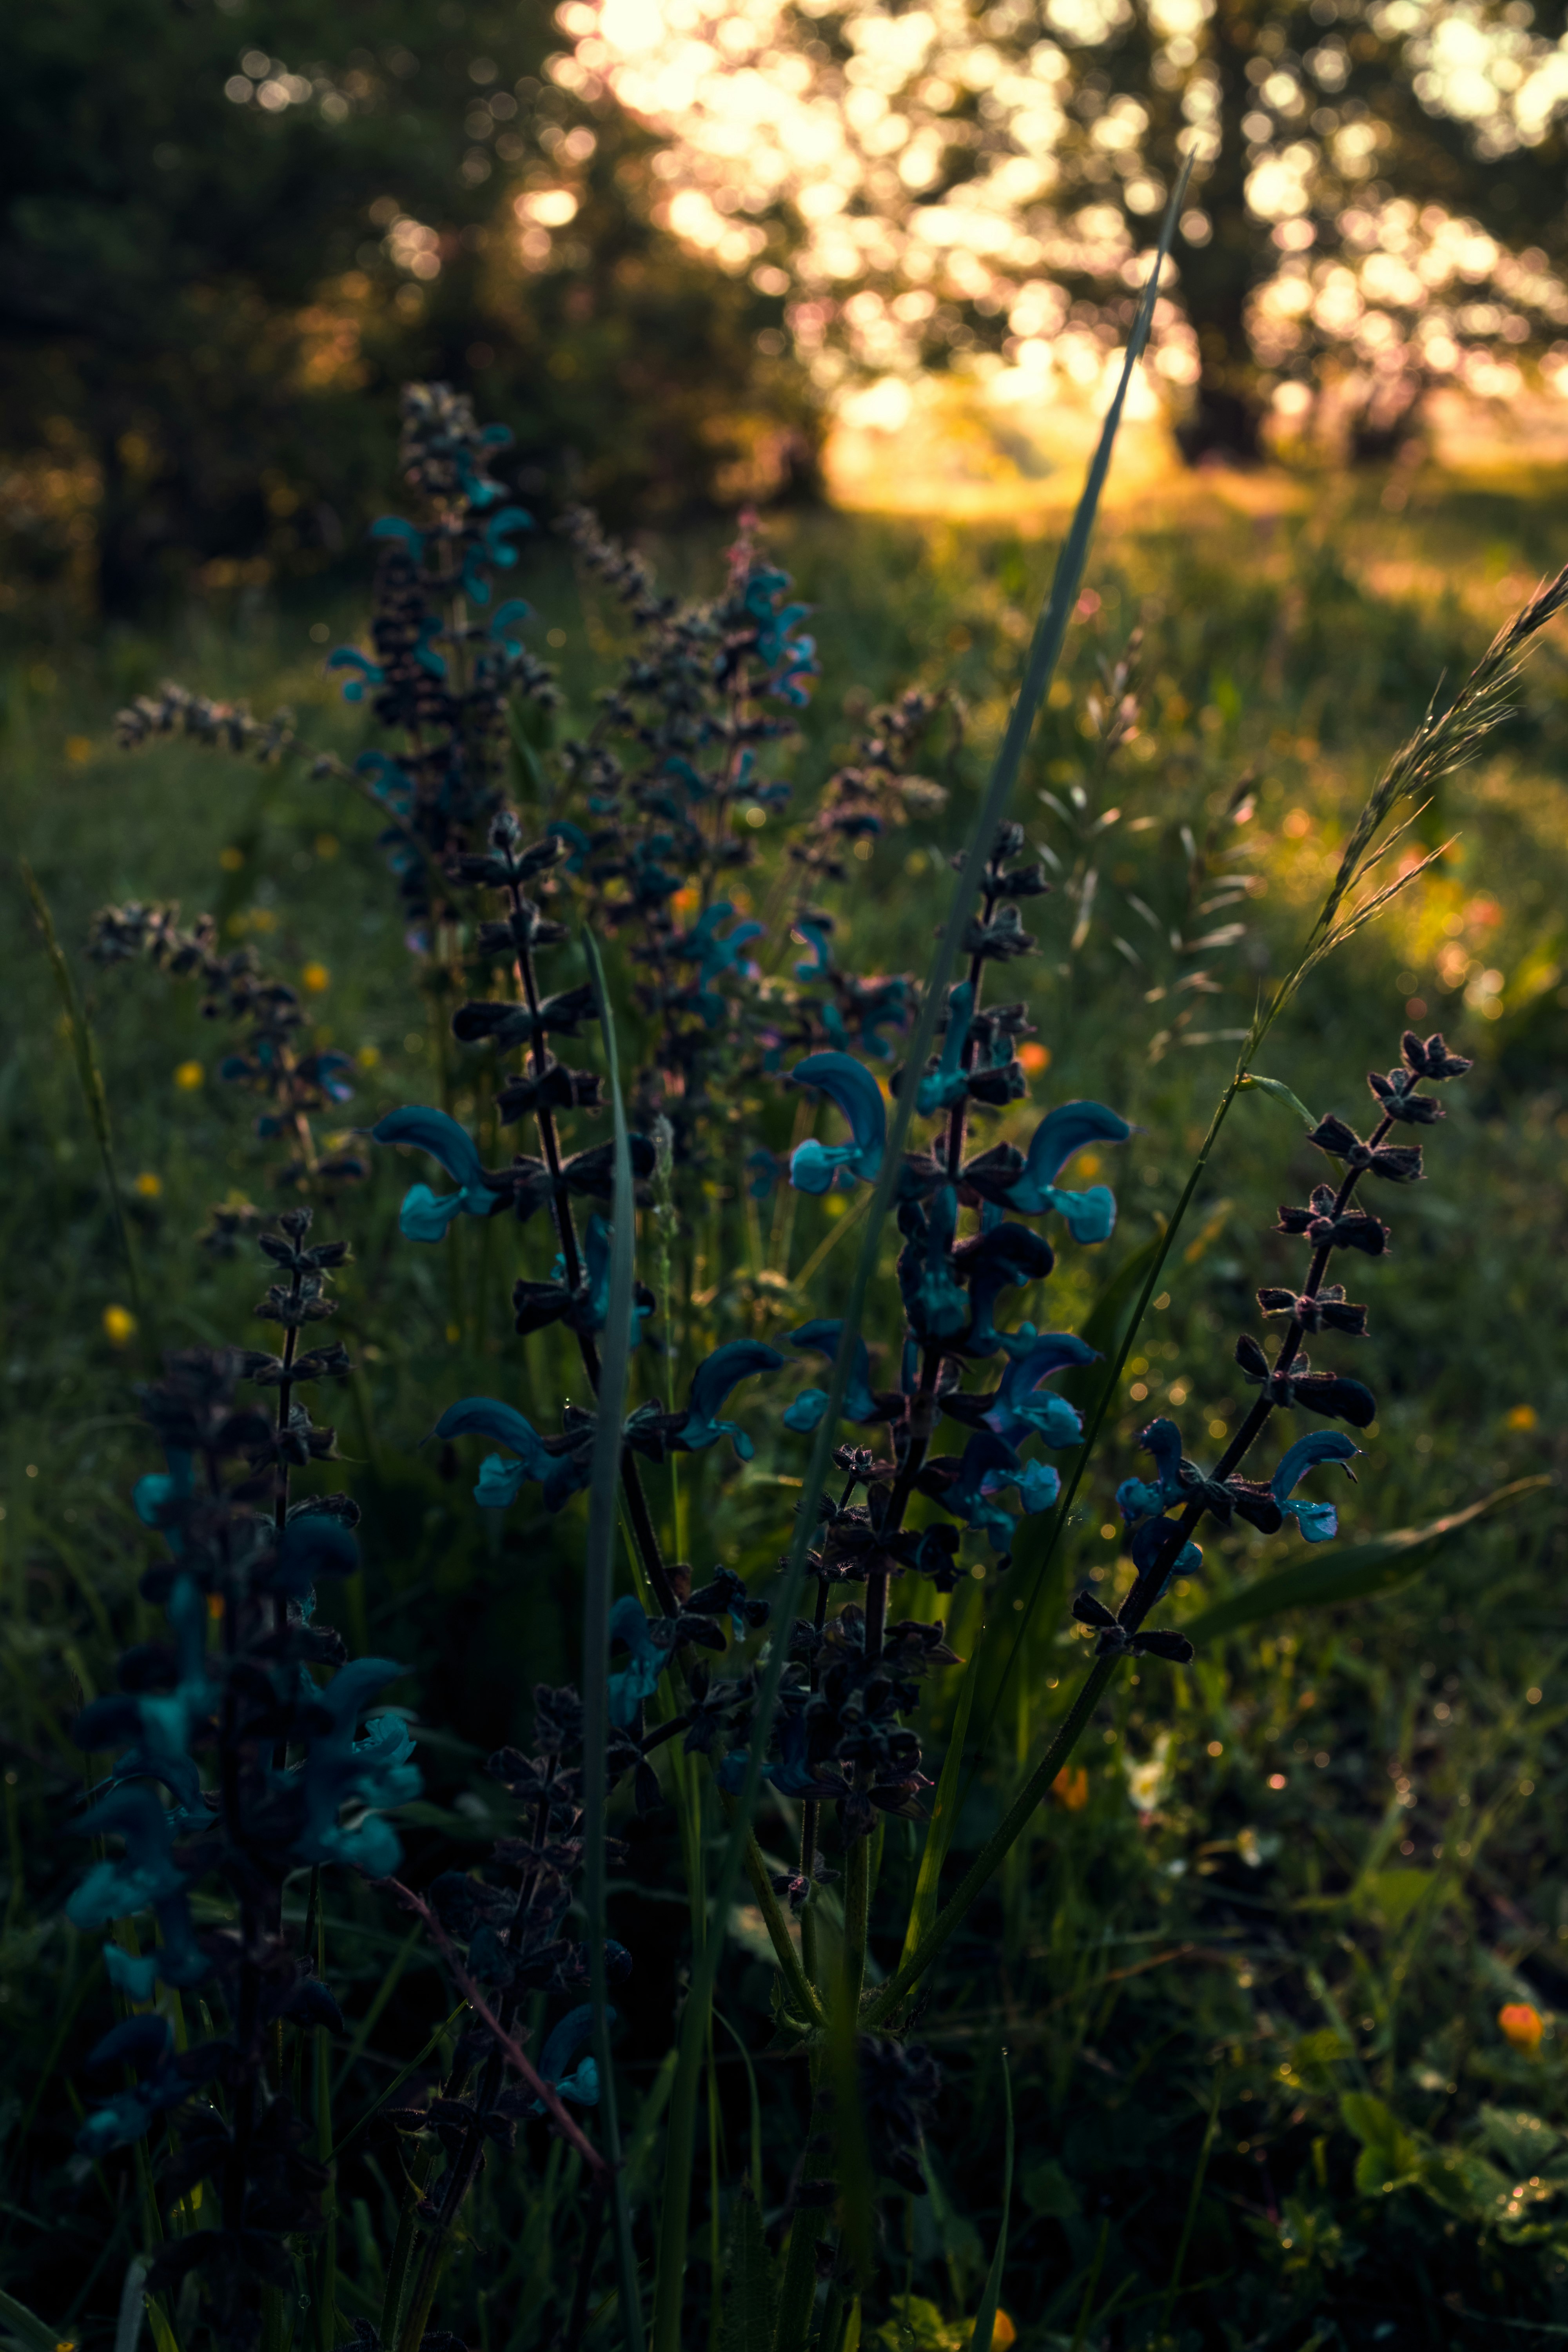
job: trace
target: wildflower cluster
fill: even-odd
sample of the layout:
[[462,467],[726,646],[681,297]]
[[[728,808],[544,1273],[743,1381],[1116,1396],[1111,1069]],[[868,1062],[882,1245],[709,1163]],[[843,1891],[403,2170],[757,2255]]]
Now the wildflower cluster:
[[289,1155],[276,1173],[279,1185],[293,1189],[357,1181],[366,1173],[366,1160],[353,1150],[319,1147],[310,1122],[315,1115],[353,1099],[352,1059],[341,1050],[311,1042],[307,1013],[292,986],[263,971],[249,943],[223,953],[213,918],[202,915],[188,930],[179,929],[177,907],[131,903],[101,909],[92,919],[87,952],[101,967],[143,960],[174,980],[195,979],[204,992],[200,1009],[205,1018],[234,1024],[239,1031],[238,1045],[220,1064],[219,1076],[260,1100],[254,1130],[261,1139],[284,1141]]
[[[317,1583],[357,1570],[356,1507],[342,1494],[288,1502],[289,1467],[332,1457],[332,1431],[316,1426],[294,1392],[345,1368],[341,1349],[295,1351],[297,1333],[331,1308],[322,1293],[344,1245],[308,1246],[309,1210],[292,1209],[261,1245],[288,1280],[271,1286],[261,1307],[286,1324],[286,1357],[217,1349],[177,1353],[141,1398],[167,1466],[137,1485],[135,1509],[163,1538],[167,1555],[142,1576],[142,1596],[163,1608],[169,1636],[128,1649],[119,1662],[119,1691],[85,1707],[74,1735],[90,1758],[113,1757],[80,1826],[85,1836],[118,1841],[122,1852],[92,1865],[67,1907],[83,1931],[123,1923],[102,1950],[110,1983],[132,2011],[89,2055],[89,2077],[101,2093],[82,2126],[78,2146],[94,2158],[145,2137],[161,2116],[174,2127],[159,2176],[169,2228],[149,2278],[150,2291],[174,2290],[195,2273],[219,2342],[243,2347],[256,2342],[264,2286],[291,2294],[297,2278],[287,2240],[317,2231],[326,2172],[308,2148],[284,2030],[342,2029],[337,2002],[316,1969],[320,1866],[330,1864],[379,1877],[398,1863],[399,1839],[382,1814],[420,1790],[402,1716],[365,1713],[405,1668],[384,1658],[349,1662],[340,1636],[315,1618]],[[223,2029],[177,2048],[165,2010],[150,2008],[160,1984],[198,1992]],[[311,1912],[301,1935],[282,1920],[284,1881],[301,1867],[310,1872]],[[192,1900],[201,1889],[220,1890],[233,1908],[223,1925],[198,1925]],[[191,2195],[210,2183],[218,2226],[195,2228]],[[276,1419],[240,1391],[257,1381],[280,1395]],[[142,1953],[132,1922],[152,1911],[156,1946]]]
[[1236,1341],[1235,1360],[1258,1394],[1213,1472],[1205,1473],[1184,1454],[1179,1428],[1166,1418],[1151,1423],[1140,1441],[1156,1465],[1153,1480],[1128,1479],[1117,1489],[1137,1579],[1115,1620],[1089,1595],[1079,1595],[1074,1612],[1098,1629],[1102,1650],[1169,1639],[1139,1632],[1173,1573],[1192,1574],[1202,1561],[1191,1533],[1205,1515],[1226,1528],[1238,1517],[1268,1535],[1293,1517],[1310,1544],[1331,1540],[1338,1531],[1333,1506],[1298,1499],[1295,1489],[1310,1468],[1331,1462],[1349,1467],[1360,1450],[1342,1430],[1311,1430],[1292,1442],[1267,1483],[1247,1479],[1238,1471],[1273,1413],[1296,1408],[1363,1430],[1376,1419],[1376,1399],[1363,1381],[1311,1368],[1301,1340],[1323,1331],[1359,1339],[1367,1333],[1367,1309],[1349,1300],[1343,1284],[1325,1282],[1336,1250],[1380,1258],[1389,1248],[1389,1227],[1353,1199],[1364,1175],[1399,1185],[1424,1176],[1421,1145],[1387,1140],[1396,1129],[1428,1127],[1443,1116],[1442,1104],[1420,1087],[1464,1075],[1471,1062],[1449,1051],[1439,1034],[1424,1041],[1405,1032],[1400,1066],[1367,1079],[1381,1117],[1367,1141],[1334,1114],[1317,1122],[1307,1139],[1336,1164],[1339,1181],[1314,1187],[1308,1205],[1280,1207],[1277,1233],[1307,1241],[1310,1256],[1300,1291],[1271,1285],[1257,1294],[1263,1316],[1287,1325],[1271,1362],[1258,1337],[1246,1332]]

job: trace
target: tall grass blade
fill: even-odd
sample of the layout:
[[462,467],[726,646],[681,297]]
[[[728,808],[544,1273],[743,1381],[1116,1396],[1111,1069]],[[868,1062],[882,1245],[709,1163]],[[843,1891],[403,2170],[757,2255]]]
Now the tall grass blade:
[[901,1958],[908,1959],[918,1947],[936,1914],[938,1887],[960,1808],[958,1784],[963,1760],[967,1730],[980,1670],[982,1642],[977,1638],[960,1685],[944,1760],[939,1780],[916,1883]]
[[1000,2054],[1005,2103],[1005,2155],[1002,2207],[997,2239],[968,2352],[991,2352],[1005,2261],[1015,2162],[1015,2122],[1007,2053],[1004,2048]]
[[1215,1603],[1182,1626],[1190,1640],[1205,1641],[1263,1621],[1289,1608],[1333,1606],[1389,1591],[1412,1578],[1472,1527],[1552,1487],[1552,1479],[1543,1474],[1518,1480],[1421,1528],[1401,1529],[1344,1549],[1326,1559],[1304,1559]]
[[118,2313],[113,2352],[136,2352],[146,2314],[145,2282],[148,2266],[142,2258],[137,2256],[128,2266]]
[[57,934],[48,904],[27,859],[17,863],[60,1000],[80,1091],[100,1153],[133,1310],[140,1324],[144,1324],[144,1308],[138,1263],[125,1215],[114,1150],[108,1101],[89,1023],[78,998],[69,968]]
[[[1035,721],[1049,687],[1078,596],[1099,505],[1132,373],[1147,341],[1158,285],[1191,171],[1184,169],[1163,223],[1157,256],[1134,322],[1121,377],[1031,646],[1023,679],[991,772],[928,978],[907,1066],[918,1072],[930,1055],[986,857],[1006,811]],[[818,1502],[826,1483],[872,1276],[879,1264],[882,1226],[895,1197],[916,1089],[910,1086],[895,1097],[881,1169],[844,1307],[841,1339],[828,1382],[828,1402],[816,1430],[798,1507],[795,1532],[773,1621],[779,1627],[791,1625],[798,1611]],[[713,1916],[727,1921],[738,1885],[788,1648],[781,1639],[773,1642],[752,1715],[748,1760],[718,1874]],[[675,2144],[673,2099],[672,2129],[665,2191],[669,2220],[660,2242],[668,2251],[669,2276],[662,2251],[653,2338],[654,2352],[679,2352],[679,2278],[684,2270],[685,2222],[689,2199],[690,2154]],[[695,2077],[723,1937],[716,1932],[696,1963],[683,2022],[681,2066]]]
[[598,1397],[598,1421],[593,1458],[585,1567],[583,1686],[584,1751],[584,1903],[594,2014],[594,2049],[600,2079],[605,2153],[610,2168],[611,2221],[619,2289],[619,2317],[627,2352],[644,2352],[641,2304],[621,2161],[616,2099],[608,2023],[605,1965],[605,1764],[608,1733],[609,1628],[620,1498],[621,1456],[634,1295],[635,1201],[628,1138],[613,1020],[599,950],[591,931],[584,929],[583,942],[595,994],[607,1065],[615,1151],[610,1279]]
[[1156,2326],[1154,2340],[1157,2347],[1166,2342],[1171,2313],[1180,2288],[1180,2283],[1203,2189],[1215,2130],[1223,2078],[1222,2071],[1216,2069],[1197,2166],[1194,2170],[1182,2229]]
[[57,2329],[41,2320],[30,2309],[0,2289],[0,2324],[13,2339],[27,2352],[56,2352],[61,2339]]

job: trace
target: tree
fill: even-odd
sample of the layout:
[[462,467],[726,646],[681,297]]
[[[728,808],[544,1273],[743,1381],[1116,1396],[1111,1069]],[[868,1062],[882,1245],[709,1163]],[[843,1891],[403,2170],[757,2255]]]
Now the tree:
[[122,611],[199,559],[247,557],[295,570],[323,566],[356,530],[384,478],[398,381],[407,373],[457,376],[515,429],[536,478],[567,466],[613,509],[675,509],[811,468],[812,406],[796,369],[773,354],[782,304],[698,260],[650,219],[656,142],[559,49],[547,5],[365,0],[323,12],[316,0],[82,0],[70,9],[24,9],[10,25],[0,112],[1,446],[11,452],[9,508],[36,566],[79,570],[105,611]]
[[1568,182],[1564,178],[1568,77],[1561,0],[1538,16],[1521,0],[951,0],[893,12],[866,0],[786,0],[744,49],[728,19],[723,71],[694,79],[682,118],[660,104],[678,79],[626,0],[603,0],[595,47],[626,102],[686,136],[691,185],[710,201],[794,219],[796,330],[825,367],[905,368],[981,349],[1037,356],[1077,339],[1102,353],[1123,331],[1182,151],[1198,153],[1168,300],[1156,320],[1156,364],[1189,394],[1181,436],[1189,454],[1255,455],[1268,401],[1283,389],[1287,408],[1331,383],[1364,444],[1393,433],[1426,383],[1456,374],[1485,391],[1516,383],[1520,354],[1568,361],[1552,341],[1568,322]]

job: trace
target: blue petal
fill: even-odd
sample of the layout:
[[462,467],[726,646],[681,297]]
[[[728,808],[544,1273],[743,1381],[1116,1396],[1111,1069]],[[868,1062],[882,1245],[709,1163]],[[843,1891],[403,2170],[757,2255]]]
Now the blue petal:
[[[583,2004],[567,2012],[552,2030],[545,2042],[538,2062],[539,2072],[545,2080],[556,2084],[570,2070],[574,2060],[592,2040],[594,2013],[591,2004]],[[617,2012],[611,2006],[605,2010],[607,2022],[614,2023]]]
[[481,1183],[483,1171],[478,1150],[466,1129],[447,1114],[430,1106],[409,1106],[389,1112],[370,1130],[373,1139],[386,1145],[406,1145],[428,1152],[455,1181],[466,1187]]
[[1310,1545],[1333,1539],[1338,1534],[1337,1510],[1332,1504],[1299,1500],[1286,1500],[1281,1506],[1283,1512],[1296,1517],[1301,1535]]
[[423,558],[424,536],[405,519],[395,516],[381,517],[371,526],[368,535],[373,541],[399,541],[404,544],[412,560],[417,563]]
[[531,1424],[514,1408],[500,1401],[484,1397],[471,1397],[459,1401],[442,1414],[432,1433],[444,1441],[464,1434],[479,1434],[503,1444],[529,1466],[528,1475],[542,1475],[542,1467],[533,1468],[533,1464],[547,1465],[552,1458],[543,1453],[542,1442]]
[[154,1994],[158,1972],[158,1955],[156,1951],[137,1958],[110,1939],[102,1946],[102,1955],[110,1987],[130,2000],[142,2002],[151,2001]]
[[1097,1184],[1079,1193],[1047,1187],[1048,1203],[1062,1214],[1074,1239],[1084,1245],[1102,1243],[1110,1238],[1115,1227],[1116,1203],[1114,1195],[1107,1186]]
[[1051,1192],[1060,1171],[1077,1152],[1095,1142],[1118,1143],[1127,1140],[1132,1129],[1115,1112],[1093,1101],[1078,1101],[1057,1107],[1040,1122],[1029,1144],[1026,1168],[1009,1192],[1009,1203],[1027,1213],[1037,1214],[1052,1204]]
[[1358,1455],[1361,1450],[1342,1432],[1330,1430],[1309,1432],[1294,1442],[1279,1462],[1270,1482],[1271,1491],[1282,1506],[1308,1469],[1325,1462],[1345,1462]]
[[727,1343],[712,1352],[695,1370],[689,1386],[687,1422],[680,1439],[686,1450],[700,1450],[720,1432],[716,1414],[739,1381],[755,1374],[783,1369],[787,1360],[777,1350],[758,1341],[739,1340]]
[[817,1389],[807,1389],[801,1391],[782,1416],[784,1425],[796,1433],[810,1433],[817,1427],[828,1402],[828,1391]]
[[[877,1408],[869,1385],[869,1355],[864,1335],[858,1336],[842,1411],[845,1417],[858,1422],[874,1417]],[[837,1356],[843,1328],[842,1320],[817,1318],[787,1335],[791,1347],[823,1355],[831,1363]],[[804,1397],[817,1392],[805,1391],[796,1403],[804,1402]],[[820,1412],[806,1426],[816,1427]]]
[[871,1181],[878,1174],[886,1140],[886,1112],[881,1092],[874,1077],[847,1054],[826,1052],[808,1056],[789,1074],[792,1083],[816,1087],[828,1096],[849,1121],[858,1150],[865,1163],[858,1171]]
[[814,1139],[807,1139],[795,1148],[789,1160],[789,1178],[792,1188],[812,1196],[825,1195],[831,1190],[837,1171],[847,1166],[853,1167],[858,1156],[854,1146],[826,1147]]
[[275,1567],[270,1581],[274,1590],[301,1601],[321,1576],[354,1574],[360,1564],[359,1546],[352,1530],[341,1521],[320,1513],[305,1513],[287,1523],[279,1544]]
[[491,1454],[484,1459],[473,1494],[475,1501],[485,1507],[506,1507],[514,1502],[521,1486],[530,1475],[528,1466],[521,1462],[507,1463],[500,1455]]

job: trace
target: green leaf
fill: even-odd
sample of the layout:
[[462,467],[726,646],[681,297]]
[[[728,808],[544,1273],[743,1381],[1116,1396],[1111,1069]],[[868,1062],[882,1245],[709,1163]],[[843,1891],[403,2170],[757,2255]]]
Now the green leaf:
[[1562,2131],[1531,2111],[1483,2105],[1478,2113],[1483,2138],[1516,2179],[1523,2180],[1542,2173],[1563,2140]]
[[1341,2117],[1363,2146],[1355,2166],[1355,2185],[1361,2193],[1370,2195],[1417,2179],[1422,2167],[1422,2150],[1417,2141],[1404,2130],[1384,2101],[1369,2093],[1349,2092],[1341,2095]]
[[743,2186],[734,2200],[726,2262],[727,2284],[722,2318],[721,2352],[771,2352],[776,2316],[775,2274],[773,2259],[766,2242],[761,2213],[749,2188]]
[[963,1759],[965,1739],[979,1672],[982,1643],[977,1639],[963,1676],[922,1853],[900,1961],[910,1958],[936,1913],[941,1874],[950,1846],[959,1810],[959,1783]]
[[1006,2249],[1013,2180],[1015,2151],[1015,2123],[1006,2052],[1000,2053],[1005,2108],[1005,2163],[1001,2216],[995,2245],[970,2346],[970,2352],[990,2352],[999,2301]]
[[19,2302],[0,2289],[0,2323],[12,2339],[28,2352],[56,2352],[57,2345],[75,2339],[64,2338],[57,2328],[44,2322]]
[[1059,2160],[1045,2158],[1032,2164],[1022,2178],[1022,2195],[1033,2212],[1043,2219],[1068,2221],[1078,2217],[1081,2209],[1078,2191]]
[[535,799],[542,812],[548,809],[552,796],[550,783],[525,729],[521,714],[514,704],[509,703],[506,709],[507,722],[517,780]]
[[1476,1525],[1552,1486],[1552,1480],[1542,1475],[1511,1482],[1461,1510],[1446,1515],[1420,1528],[1402,1529],[1345,1549],[1328,1560],[1303,1559],[1214,1604],[1183,1624],[1181,1630],[1196,1643],[1295,1608],[1338,1605],[1388,1591],[1406,1581]]
[[1319,1124],[1314,1116],[1288,1086],[1279,1080],[1249,1072],[1245,1075],[1242,1083],[1245,1087],[1257,1087],[1281,1102],[1300,1117],[1309,1129]]
[[1362,1880],[1356,1890],[1358,1905],[1380,1915],[1385,1927],[1395,1932],[1402,1928],[1427,1895],[1441,1883],[1438,1872],[1412,1868],[1397,1868],[1375,1873]]

